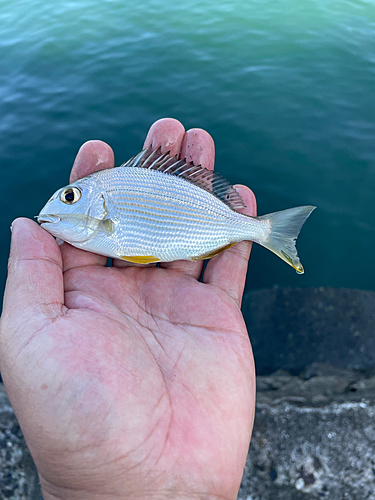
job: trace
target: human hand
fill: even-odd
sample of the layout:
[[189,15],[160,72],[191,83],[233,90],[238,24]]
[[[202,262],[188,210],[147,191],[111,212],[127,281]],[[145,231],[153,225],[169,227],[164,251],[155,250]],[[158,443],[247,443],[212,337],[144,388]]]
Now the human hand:
[[[37,467],[45,500],[69,499],[235,499],[241,481],[253,424],[255,393],[254,361],[246,328],[240,309],[251,243],[241,242],[210,260],[199,283],[204,263],[184,261],[139,267],[115,260],[112,267],[106,267],[106,258],[63,244],[59,247],[53,237],[30,219],[18,219],[13,223],[11,251],[0,336],[1,370],[8,394]],[[185,133],[182,125],[174,119],[162,119],[151,127],[144,146],[153,144],[212,170],[214,162],[214,146],[211,137],[203,130],[193,129]],[[71,182],[97,170],[114,167],[112,148],[100,141],[90,141],[81,147],[72,169]],[[244,212],[255,216],[255,198],[250,190],[242,186],[238,188],[248,208]]]

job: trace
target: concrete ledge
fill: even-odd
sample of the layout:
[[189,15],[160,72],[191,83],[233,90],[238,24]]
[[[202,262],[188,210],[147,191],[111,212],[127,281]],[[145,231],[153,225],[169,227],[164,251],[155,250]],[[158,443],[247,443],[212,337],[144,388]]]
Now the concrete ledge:
[[244,297],[242,308],[252,342],[258,375],[267,375],[281,368],[298,374],[313,362],[328,363],[336,367],[345,368],[368,369],[375,365],[375,292],[340,288],[276,288],[270,289],[248,291]]

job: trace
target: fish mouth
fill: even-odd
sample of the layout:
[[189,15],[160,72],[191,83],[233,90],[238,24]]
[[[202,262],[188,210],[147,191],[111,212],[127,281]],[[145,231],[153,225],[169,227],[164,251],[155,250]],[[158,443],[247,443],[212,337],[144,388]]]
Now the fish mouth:
[[39,215],[35,217],[40,224],[51,223],[57,223],[61,221],[60,217],[51,215],[43,214],[39,214]]

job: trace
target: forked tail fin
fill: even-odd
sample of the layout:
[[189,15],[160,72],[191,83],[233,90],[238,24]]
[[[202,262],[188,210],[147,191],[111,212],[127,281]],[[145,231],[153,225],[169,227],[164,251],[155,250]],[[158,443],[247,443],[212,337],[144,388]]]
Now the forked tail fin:
[[267,237],[262,241],[257,242],[274,253],[291,266],[300,274],[304,274],[304,269],[297,254],[296,243],[297,238],[304,223],[309,216],[316,207],[312,206],[302,206],[281,211],[258,217],[259,220],[269,221],[270,225],[270,232]]

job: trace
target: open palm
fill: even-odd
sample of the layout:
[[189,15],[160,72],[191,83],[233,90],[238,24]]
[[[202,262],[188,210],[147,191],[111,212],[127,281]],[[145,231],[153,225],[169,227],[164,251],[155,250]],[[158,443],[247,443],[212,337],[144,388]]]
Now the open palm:
[[[106,267],[106,258],[76,249],[66,244],[59,247],[52,237],[32,221],[21,219],[14,222],[10,265],[1,328],[1,366],[7,390],[38,468],[45,498],[160,498],[235,499],[240,483],[251,433],[254,408],[254,367],[250,344],[240,307],[251,243],[241,243],[209,261],[200,283],[202,264],[182,261],[154,266],[134,266],[116,261],[113,267]],[[214,151],[212,140],[206,132],[196,129],[184,133],[182,125],[175,120],[165,119],[155,123],[148,134],[145,145],[159,146],[213,169]],[[96,170],[113,166],[113,155],[108,145],[93,140],[81,147],[72,172],[72,180]],[[248,213],[254,215],[255,200],[249,189],[240,187]]]

